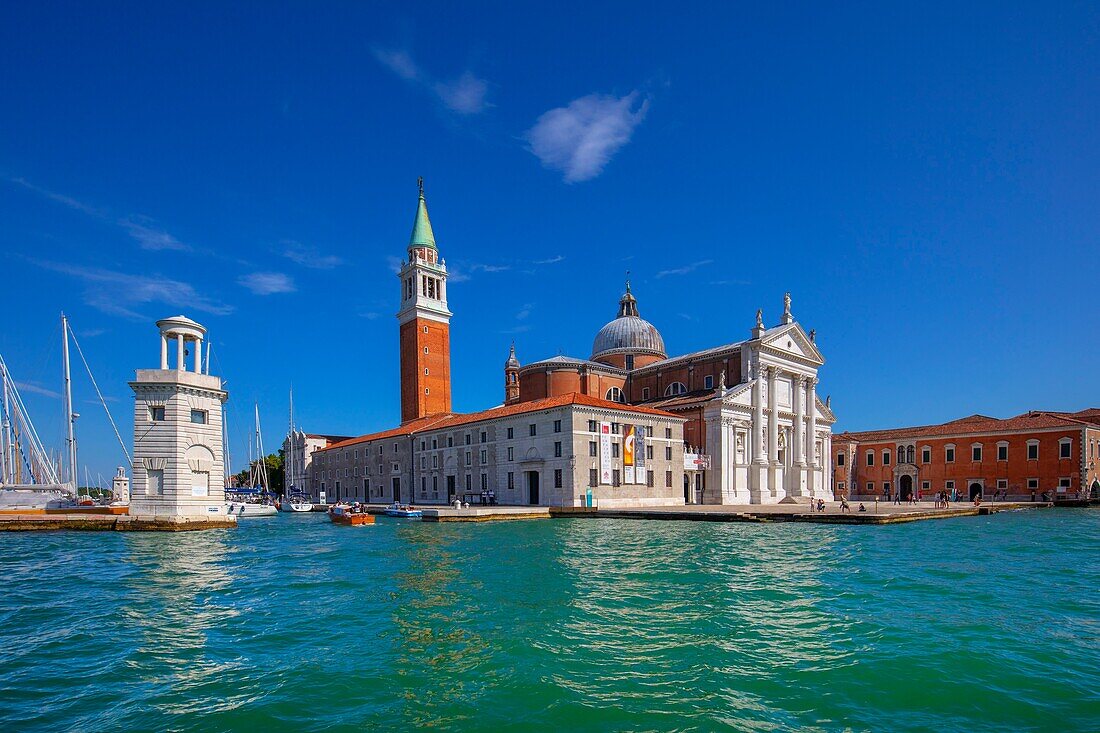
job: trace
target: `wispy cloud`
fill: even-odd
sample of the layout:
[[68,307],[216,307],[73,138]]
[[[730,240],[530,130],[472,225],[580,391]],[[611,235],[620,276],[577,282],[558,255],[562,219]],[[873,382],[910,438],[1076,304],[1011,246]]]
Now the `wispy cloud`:
[[34,382],[26,382],[16,381],[16,387],[23,392],[36,394],[48,397],[54,399],[60,399],[62,395],[57,391],[48,389]]
[[682,275],[690,273],[701,267],[711,264],[713,261],[712,259],[702,260],[675,268],[661,271],[656,274],[656,278],[662,278],[671,275]]
[[97,208],[69,196],[52,191],[33,184],[26,180],[20,177],[7,179],[11,182],[23,187],[55,202],[60,203],[70,208],[95,217],[103,218],[106,214]]
[[257,295],[266,295],[295,292],[296,288],[291,278],[282,273],[272,272],[257,272],[239,277],[238,283]]
[[403,80],[416,84],[426,89],[436,96],[445,107],[459,114],[468,115],[481,113],[490,106],[488,102],[488,82],[476,76],[471,71],[466,71],[453,80],[438,80],[425,73],[406,50],[374,49],[376,59]]
[[525,303],[517,313],[515,317],[518,320],[523,320],[527,319],[530,315],[534,305],[530,303]]
[[219,315],[227,315],[233,311],[233,307],[203,295],[188,283],[157,275],[131,274],[100,268],[76,266],[65,263],[41,261],[34,261],[37,265],[75,278],[85,286],[84,297],[86,303],[104,312],[138,320],[147,320],[148,316],[139,313],[133,308],[154,303]]
[[364,312],[360,313],[359,316],[368,320],[375,320],[380,317],[380,313],[371,311],[372,312]]
[[588,180],[599,175],[615,153],[629,141],[635,128],[644,118],[650,101],[643,99],[638,105],[640,94],[635,91],[622,97],[594,94],[574,100],[565,107],[556,108],[543,113],[525,135],[530,150],[548,168],[564,173],[564,181],[570,183]]
[[387,267],[395,274],[400,272],[404,262],[402,259],[396,256],[391,255],[386,257]]
[[339,256],[322,254],[316,247],[309,246],[293,240],[285,240],[282,242],[283,248],[282,255],[296,264],[313,269],[332,269],[342,264],[342,260]]
[[711,285],[737,285],[741,286],[752,285],[751,281],[743,280],[716,280],[708,282]]
[[488,273],[496,273],[506,271],[510,269],[510,266],[504,265],[494,265],[478,263],[475,263],[468,266],[470,271],[480,271]]
[[561,262],[566,258],[562,255],[557,255],[550,258],[542,260],[537,260],[533,263],[537,265],[542,265],[555,264]]
[[503,329],[499,332],[505,334],[518,334],[528,332],[532,328],[530,324],[520,324],[513,327],[507,329]]
[[192,249],[167,232],[152,225],[152,221],[145,217],[132,216],[122,219],[118,222],[138,244],[142,249],[153,251],[173,250],[178,251],[188,251]]

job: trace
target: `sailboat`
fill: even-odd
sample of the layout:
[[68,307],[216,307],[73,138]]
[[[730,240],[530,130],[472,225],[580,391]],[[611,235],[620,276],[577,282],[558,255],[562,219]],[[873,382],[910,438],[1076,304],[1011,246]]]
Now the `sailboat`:
[[[78,473],[75,421],[78,416],[73,407],[69,344],[71,337],[86,368],[129,465],[130,459],[116,426],[66,316],[61,313],[62,339],[63,393],[66,437],[64,457],[55,464],[39,438],[7,365],[0,355],[0,512],[23,512],[62,511],[88,507],[77,504],[76,489]],[[110,506],[111,513],[124,513],[129,496],[117,496]],[[94,506],[90,508],[107,511],[102,507]]]
[[281,509],[286,512],[304,513],[313,511],[313,505],[309,497],[303,489],[295,485],[294,482],[298,475],[297,469],[299,465],[297,460],[296,439],[293,416],[293,390],[290,394],[288,443],[289,451],[285,457],[284,470],[284,482],[286,487],[281,505]]
[[255,438],[258,455],[254,461],[251,454],[252,443],[250,440],[250,487],[226,488],[227,500],[227,513],[239,517],[277,516],[278,511],[270,499],[270,484],[264,455],[257,402],[255,406]]

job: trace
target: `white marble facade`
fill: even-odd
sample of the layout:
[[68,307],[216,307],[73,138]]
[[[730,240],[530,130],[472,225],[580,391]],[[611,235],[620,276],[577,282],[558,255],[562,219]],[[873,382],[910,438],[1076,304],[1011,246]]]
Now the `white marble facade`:
[[831,426],[836,420],[829,408],[816,394],[817,373],[824,360],[812,339],[785,312],[784,323],[766,330],[759,321],[751,340],[741,343],[741,361],[744,378],[737,384],[720,390],[703,408],[710,465],[706,475],[707,490],[703,495],[704,503],[739,504],[766,504],[831,499]]

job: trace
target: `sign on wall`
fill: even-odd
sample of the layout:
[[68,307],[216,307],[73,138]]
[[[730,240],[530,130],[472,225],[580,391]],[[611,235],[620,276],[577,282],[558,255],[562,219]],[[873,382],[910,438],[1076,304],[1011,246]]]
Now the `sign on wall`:
[[601,422],[599,426],[600,434],[600,483],[609,486],[612,482],[611,428],[610,422]]
[[624,424],[623,429],[623,450],[624,484],[637,484],[635,474],[635,426],[632,424]]

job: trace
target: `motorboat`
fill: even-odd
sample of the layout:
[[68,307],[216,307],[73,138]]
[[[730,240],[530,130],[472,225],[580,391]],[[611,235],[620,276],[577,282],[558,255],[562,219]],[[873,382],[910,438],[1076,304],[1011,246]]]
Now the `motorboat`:
[[227,514],[240,518],[275,516],[279,513],[273,504],[243,501],[231,501],[226,504]]
[[422,518],[422,511],[410,505],[403,505],[395,503],[384,509],[383,513],[387,516],[406,518]]
[[375,524],[375,518],[364,509],[358,506],[354,507],[346,504],[339,504],[331,506],[328,513],[331,521],[335,524],[339,524],[351,526],[357,526],[371,524]]
[[314,506],[309,497],[302,493],[297,491],[292,487],[283,498],[280,503],[280,509],[285,512],[307,513],[312,511]]

